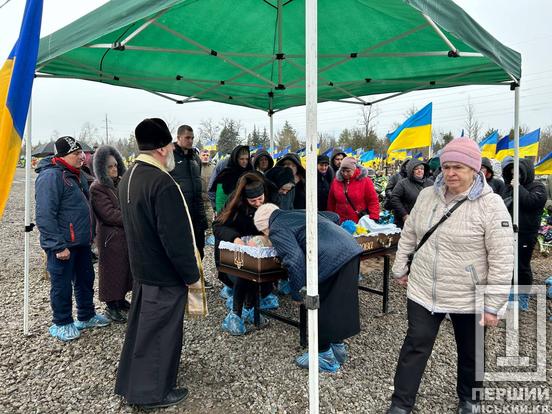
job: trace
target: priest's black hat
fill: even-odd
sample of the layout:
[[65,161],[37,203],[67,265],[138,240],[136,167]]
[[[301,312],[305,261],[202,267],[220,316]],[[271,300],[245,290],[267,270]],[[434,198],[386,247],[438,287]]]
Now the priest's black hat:
[[135,130],[135,135],[139,149],[144,151],[148,150],[152,150],[164,147],[172,142],[172,136],[165,122],[159,118],[147,118],[138,124]]

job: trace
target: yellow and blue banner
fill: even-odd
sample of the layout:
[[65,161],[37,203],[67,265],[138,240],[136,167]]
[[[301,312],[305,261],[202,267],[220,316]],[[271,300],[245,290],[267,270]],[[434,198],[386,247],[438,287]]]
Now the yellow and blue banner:
[[205,150],[212,151],[216,151],[217,149],[217,142],[213,140],[209,141],[203,146],[204,151]]
[[[534,157],[538,156],[539,143],[540,137],[540,128],[526,134],[519,139],[519,157]],[[497,145],[495,158],[500,161],[501,161],[508,156],[514,156],[514,141],[510,139],[508,135],[498,141]]]
[[386,135],[390,141],[390,145],[388,149],[389,154],[394,151],[408,149],[428,147],[431,146],[432,109],[432,103],[430,103],[416,113],[411,116],[398,128],[394,132]]
[[494,131],[494,132],[480,142],[479,145],[481,152],[482,157],[494,158],[497,151],[497,145],[499,134],[498,136],[498,131]]
[[540,175],[552,175],[552,151],[551,151],[535,165],[535,174]]
[[43,0],[27,0],[18,40],[0,71],[0,217],[2,216],[10,191],[21,149],[25,126],[31,95],[39,44],[41,22],[42,18]]

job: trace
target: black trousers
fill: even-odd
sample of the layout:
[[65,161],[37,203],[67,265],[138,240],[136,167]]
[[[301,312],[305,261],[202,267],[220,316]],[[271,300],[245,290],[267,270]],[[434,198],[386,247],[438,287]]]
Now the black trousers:
[[147,404],[160,402],[176,386],[177,376],[181,355],[183,336],[183,321],[187,295],[187,286],[163,287],[145,285],[134,281],[131,307],[128,317],[128,325],[124,343],[119,363],[115,388],[115,393],[124,397],[129,404]]
[[532,285],[533,279],[531,263],[532,254],[537,241],[537,234],[531,234],[519,233],[518,238],[518,285]]
[[251,308],[254,304],[255,298],[260,288],[260,298],[264,298],[272,292],[273,287],[273,283],[263,283],[259,284],[242,278],[236,277],[233,287],[233,312],[239,316],[241,315],[244,304],[247,308]]
[[[394,380],[394,390],[392,401],[394,405],[407,410],[412,410],[425,368],[439,330],[440,325],[446,314],[442,313],[432,313],[420,305],[409,299],[407,304],[408,326],[407,334],[401,349]],[[456,341],[458,357],[457,382],[457,393],[460,400],[472,401],[472,388],[482,388],[482,383],[475,380],[476,368],[476,358],[475,333],[476,325],[479,321],[479,316],[474,314],[450,314]]]
[[205,229],[200,228],[193,226],[196,245],[196,246],[199,251],[201,259],[205,258],[204,257],[205,237]]

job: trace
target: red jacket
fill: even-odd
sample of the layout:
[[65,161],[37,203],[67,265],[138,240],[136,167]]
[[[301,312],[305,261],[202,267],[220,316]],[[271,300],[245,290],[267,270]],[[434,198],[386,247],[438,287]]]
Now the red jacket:
[[328,210],[338,214],[341,222],[348,220],[352,220],[357,223],[359,218],[355,211],[368,211],[369,217],[374,220],[379,219],[379,206],[378,197],[371,179],[367,175],[367,170],[363,167],[358,167],[350,181],[346,183],[349,197],[355,209],[351,205],[345,196],[343,176],[339,170],[335,178],[332,182],[328,198]]

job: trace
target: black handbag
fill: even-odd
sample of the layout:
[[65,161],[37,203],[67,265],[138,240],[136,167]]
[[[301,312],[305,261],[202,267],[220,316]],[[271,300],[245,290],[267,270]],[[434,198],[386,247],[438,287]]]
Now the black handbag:
[[408,274],[410,273],[410,268],[415,254],[429,238],[433,234],[437,227],[447,220],[453,212],[463,204],[467,199],[467,197],[457,202],[435,225],[434,225],[426,232],[416,247],[413,253],[409,253],[407,262]]

